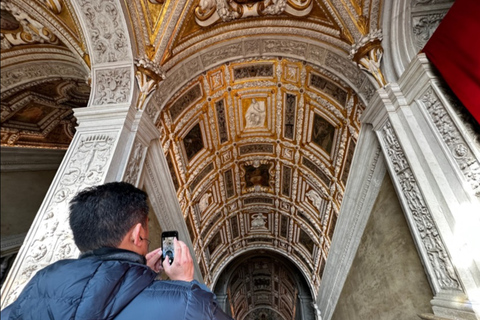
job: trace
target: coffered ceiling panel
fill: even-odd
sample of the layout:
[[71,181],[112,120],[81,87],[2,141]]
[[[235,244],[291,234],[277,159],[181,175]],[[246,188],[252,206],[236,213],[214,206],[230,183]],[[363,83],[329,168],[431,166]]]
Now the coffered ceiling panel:
[[157,125],[162,133],[162,143],[203,275],[208,284],[213,284],[230,261],[243,252],[261,249],[270,250],[290,257],[308,280],[313,292],[318,290],[340,206],[359,129],[359,117],[364,107],[350,87],[308,63],[284,58],[243,60],[209,70],[191,82],[169,101],[160,115]]
[[75,131],[76,122],[71,108],[86,107],[90,93],[90,86],[86,83],[89,76],[89,58],[85,48],[83,36],[80,31],[79,24],[70,3],[53,0],[51,1],[1,1],[1,8],[1,126],[1,146],[37,147],[67,149]]

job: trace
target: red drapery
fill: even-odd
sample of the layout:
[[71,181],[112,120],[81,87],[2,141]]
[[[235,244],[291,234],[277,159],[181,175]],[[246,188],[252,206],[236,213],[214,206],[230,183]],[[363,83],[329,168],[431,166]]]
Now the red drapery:
[[452,90],[477,121],[480,124],[480,0],[456,0],[428,42],[423,50],[428,58],[439,71]]

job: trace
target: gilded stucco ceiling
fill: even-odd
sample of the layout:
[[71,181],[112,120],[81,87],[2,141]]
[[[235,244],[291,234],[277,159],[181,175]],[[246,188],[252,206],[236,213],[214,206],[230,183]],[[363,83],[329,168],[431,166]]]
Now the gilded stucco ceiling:
[[359,129],[359,119],[364,107],[347,83],[329,78],[329,74],[305,62],[277,58],[273,59],[252,59],[231,63],[207,71],[173,97],[161,113],[157,125],[162,133],[162,142],[180,202],[206,284],[213,285],[227,264],[243,253],[260,249],[267,249],[289,257],[307,278],[313,293],[318,289],[342,199]]
[[[156,124],[199,265],[205,282],[228,295],[232,312],[242,319],[273,318],[294,319],[300,284],[303,280],[313,299],[318,291],[339,211],[360,127],[359,118],[375,86],[351,60],[361,63],[362,54],[379,44],[381,38],[367,38],[379,28],[382,2],[378,0],[336,1],[325,0],[293,1],[208,0],[180,2],[142,0],[121,2],[131,32],[134,59],[149,62],[136,65],[142,72],[153,67],[158,89],[149,101],[160,109]],[[67,148],[75,131],[76,122],[72,109],[86,106],[90,95],[90,58],[74,7],[69,1],[2,1],[1,146]],[[378,83],[382,83],[382,76],[373,74]],[[369,61],[379,62],[375,55]]]
[[51,0],[53,1],[29,1],[1,2],[1,146],[53,148],[67,149],[75,131],[76,122],[71,108],[86,107],[91,90],[87,83],[89,59],[75,14],[70,4],[66,2]]

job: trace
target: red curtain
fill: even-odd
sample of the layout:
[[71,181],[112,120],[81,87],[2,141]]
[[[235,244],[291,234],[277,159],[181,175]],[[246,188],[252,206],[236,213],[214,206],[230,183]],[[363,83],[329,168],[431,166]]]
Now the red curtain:
[[452,90],[477,121],[480,124],[480,0],[456,0],[428,42],[423,50],[428,58],[439,71]]

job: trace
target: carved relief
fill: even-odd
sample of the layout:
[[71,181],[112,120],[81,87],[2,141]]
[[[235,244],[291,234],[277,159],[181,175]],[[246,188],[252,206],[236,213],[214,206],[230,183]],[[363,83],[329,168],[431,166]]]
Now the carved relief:
[[[2,49],[7,49],[12,46],[39,43],[59,44],[59,40],[53,33],[53,32],[36,20],[30,17],[29,15],[13,4],[8,2],[1,2],[0,5],[1,10],[8,11],[18,24],[15,24],[15,21],[11,20],[10,27],[11,31],[5,31],[3,28],[4,22],[2,21],[2,40],[4,39],[9,42],[7,44],[2,42]],[[2,12],[2,20],[6,18]],[[14,29],[14,26],[18,26],[19,27]]]
[[2,91],[8,88],[21,83],[26,79],[33,80],[57,77],[80,78],[85,74],[85,71],[79,67],[58,63],[43,63],[41,64],[28,64],[7,72],[2,72],[1,83],[2,87]]
[[96,71],[95,76],[96,77],[94,87],[95,92],[93,99],[93,104],[98,105],[122,103],[128,102],[132,88],[131,73],[130,68],[126,67],[127,68],[105,69]]
[[313,6],[313,1],[279,0],[274,1],[262,0],[236,0],[232,1],[222,0],[201,0],[199,4],[195,9],[195,19],[198,24],[203,27],[207,27],[220,20],[225,22],[248,17],[255,17],[269,15],[277,15],[286,11],[295,16],[305,16],[309,14]]
[[388,121],[382,130],[382,138],[388,154],[388,159],[391,163],[395,172],[397,181],[399,182],[403,196],[414,221],[416,230],[414,232],[421,238],[421,243],[426,251],[429,261],[422,261],[425,263],[429,263],[432,270],[435,282],[434,287],[438,289],[461,291],[460,285],[452,263],[429,210],[425,203],[423,196],[408,163],[403,150],[399,143],[391,125]]
[[[147,58],[141,59],[136,59],[135,63],[137,67],[137,70],[135,74],[140,91],[140,96],[137,102],[137,110],[142,110],[147,99],[154,91],[157,87],[158,83],[165,78],[163,71],[155,64]],[[151,110],[147,113],[153,122],[155,114],[155,110]],[[151,109],[155,109],[155,107],[151,108],[153,104],[149,104]]]
[[14,301],[27,282],[34,274],[38,270],[58,260],[75,256],[78,252],[73,240],[68,221],[68,202],[80,189],[101,183],[106,173],[107,165],[111,158],[115,137],[107,134],[103,135],[90,135],[79,138],[78,142],[73,151],[72,156],[58,181],[60,182],[56,187],[53,195],[43,212],[38,213],[42,217],[38,222],[39,228],[30,244],[25,244],[34,249],[26,253],[13,286],[9,291],[7,303]]
[[262,214],[263,213],[259,213],[257,214],[253,214],[251,217],[251,227],[250,231],[252,232],[267,231],[266,223],[267,217]]
[[432,88],[429,88],[421,98],[421,100],[424,104],[440,135],[447,146],[456,164],[463,174],[466,180],[471,186],[477,197],[480,197],[480,163],[478,159],[476,159],[462,135],[460,131],[455,124],[442,103]]
[[84,21],[86,22],[92,49],[92,61],[97,64],[102,63],[124,61],[131,58],[130,45],[129,46],[128,34],[121,18],[123,16],[120,4],[113,0],[83,0],[78,2],[80,6]]
[[381,88],[387,84],[380,68],[380,64],[383,53],[383,47],[381,46],[381,42],[383,38],[382,30],[378,29],[373,31],[369,34],[364,37],[359,41],[352,46],[350,53],[350,58],[362,69],[369,72],[375,79]]
[[212,195],[209,191],[202,196],[202,197],[199,202],[199,208],[202,213],[207,209],[210,204],[210,199],[212,196]]
[[424,16],[414,17],[412,18],[413,22],[413,29],[414,41],[416,49],[419,50],[423,49],[423,48],[442,20],[446,14],[446,13],[429,14]]
[[251,128],[264,127],[266,115],[266,111],[265,102],[263,101],[257,101],[256,99],[252,99],[251,103],[246,112],[245,117],[246,124],[245,128]]
[[311,189],[306,194],[307,198],[311,201],[314,207],[319,211],[320,211],[320,207],[322,203],[323,199],[320,196],[315,190]]

